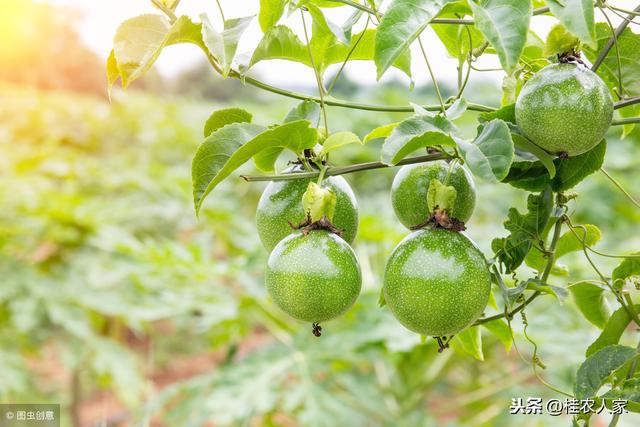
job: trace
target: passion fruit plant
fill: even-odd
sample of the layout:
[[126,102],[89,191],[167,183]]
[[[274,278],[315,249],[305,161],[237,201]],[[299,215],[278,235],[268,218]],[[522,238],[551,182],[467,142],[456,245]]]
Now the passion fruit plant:
[[[540,381],[569,398],[591,399],[610,408],[614,399],[628,399],[627,410],[639,412],[640,349],[618,344],[629,323],[640,327],[640,306],[631,296],[640,271],[640,255],[603,253],[592,248],[602,235],[595,225],[573,223],[569,207],[579,197],[570,190],[591,174],[601,172],[636,205],[640,206],[602,167],[606,149],[605,135],[612,126],[622,125],[621,140],[640,122],[640,36],[628,28],[640,14],[640,6],[628,11],[601,0],[397,0],[261,0],[257,18],[264,35],[247,60],[237,54],[239,40],[256,15],[227,19],[218,2],[223,27],[215,27],[205,13],[196,20],[178,13],[179,0],[151,0],[163,14],[146,14],[126,20],[117,30],[107,65],[109,89],[120,78],[123,88],[146,73],[166,46],[188,42],[200,48],[216,74],[300,101],[279,124],[252,124],[252,114],[238,107],[215,111],[204,125],[204,140],[193,158],[192,175],[196,215],[208,195],[238,168],[251,160],[264,175],[242,177],[247,181],[271,181],[260,201],[257,214],[258,233],[270,255],[266,269],[266,287],[274,302],[290,316],[313,324],[313,335],[322,336],[321,324],[345,312],[357,299],[361,285],[360,267],[351,246],[358,229],[358,206],[352,190],[340,175],[367,170],[401,166],[391,189],[391,202],[400,222],[412,231],[388,257],[380,300],[406,328],[437,340],[440,353],[455,339],[473,354],[481,345],[480,326],[504,340],[513,340],[512,321],[519,314],[526,329],[525,309],[542,295],[562,299],[571,294],[584,317],[603,331],[589,347],[571,392],[559,390],[543,380],[535,369],[545,367],[534,350],[531,364]],[[432,80],[439,103],[435,105],[375,105],[350,102],[331,96],[333,87],[350,61],[374,61],[378,80],[392,67],[411,78],[411,45],[416,43]],[[492,254],[487,258],[463,232],[477,202],[473,175],[478,179],[513,186],[528,193],[526,213],[510,208],[504,226],[509,235],[492,239]],[[251,76],[255,64],[274,59],[298,62],[311,68],[316,76],[317,97],[273,86]],[[483,72],[475,63],[484,55],[496,55],[504,72],[502,106],[486,106],[463,97],[472,72]],[[349,130],[331,130],[327,106],[368,111],[410,113],[403,121],[382,124],[362,138]],[[457,59],[457,94],[443,98],[420,35],[429,27],[436,33],[450,56]],[[384,138],[378,162],[334,166],[330,154],[346,146],[366,144]],[[564,255],[581,250],[596,274],[592,280],[562,284],[563,269],[557,262]],[[544,42],[530,27],[533,16],[550,15],[557,20]],[[467,113],[476,113],[479,122],[475,138],[466,139],[454,122]],[[602,272],[593,257],[621,258],[620,265],[611,272]],[[338,25],[329,18],[332,8],[350,9],[349,17]],[[274,173],[285,151],[294,155],[281,173]],[[588,423],[593,411],[588,409],[574,417],[574,423]],[[612,313],[606,304],[605,293],[613,296],[619,305]],[[325,79],[328,68],[340,65],[332,80]],[[607,393],[598,393],[607,384]]]

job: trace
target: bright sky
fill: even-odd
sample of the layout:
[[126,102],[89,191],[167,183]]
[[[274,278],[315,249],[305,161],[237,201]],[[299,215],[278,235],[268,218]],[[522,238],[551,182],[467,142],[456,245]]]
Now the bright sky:
[[[108,55],[117,26],[126,19],[143,13],[160,13],[151,4],[150,0],[104,0],[98,1],[76,0],[43,0],[56,5],[71,5],[83,12],[84,19],[80,24],[79,31],[86,43],[104,58]],[[314,85],[313,71],[302,65],[284,61],[269,61],[257,65],[255,69],[268,82],[283,86]],[[162,54],[155,66],[164,76],[171,76],[191,66],[202,57],[202,53],[195,47],[184,45],[169,47]],[[447,57],[445,49],[432,31],[428,30],[422,37],[437,79],[453,83],[456,78],[455,72],[457,61]],[[221,27],[220,17],[214,0],[182,0],[178,9],[177,14],[186,14],[196,19],[200,13],[207,13],[213,23]],[[227,19],[257,13],[259,6],[259,0],[220,0]],[[349,65],[348,70],[351,76],[364,83],[375,83],[375,68],[372,62],[360,62]],[[241,39],[238,53],[250,52],[259,41],[262,35],[256,18]],[[412,71],[417,85],[430,80],[424,63],[418,51],[413,51]],[[544,39],[550,28],[556,21],[552,17],[536,16],[533,20],[533,30]],[[341,23],[352,11],[348,6],[330,10],[329,18],[334,22]],[[492,68],[500,65],[495,55],[484,55],[476,65],[480,68]],[[285,21],[301,35],[301,21],[297,14]],[[402,73],[392,69],[386,73],[384,79],[395,78],[406,79]],[[482,73],[482,77],[500,80],[502,76],[501,72]],[[625,0],[610,2],[624,8]],[[615,16],[611,16],[615,26],[621,20]],[[603,20],[602,15],[596,11],[597,20]]]

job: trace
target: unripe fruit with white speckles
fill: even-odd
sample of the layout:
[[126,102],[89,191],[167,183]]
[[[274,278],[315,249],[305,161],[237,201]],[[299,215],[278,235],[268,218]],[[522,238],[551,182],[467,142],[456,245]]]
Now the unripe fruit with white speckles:
[[[256,219],[258,234],[265,248],[270,251],[285,237],[294,231],[288,222],[297,225],[305,219],[305,213],[301,201],[311,179],[295,179],[287,181],[273,181],[265,189],[259,201],[256,214]],[[343,177],[336,176],[325,179],[322,185],[332,190],[336,196],[336,205],[332,222],[338,229],[343,230],[342,238],[349,243],[353,242],[357,233],[358,223],[358,208],[355,196],[350,186]]]
[[[391,200],[396,215],[402,224],[408,228],[424,223],[430,216],[427,199],[427,194],[431,180],[436,179],[444,183],[449,172],[450,165],[444,161],[437,161],[428,163],[403,166],[396,175],[393,181],[391,189]],[[465,222],[469,220],[473,212],[476,201],[476,194],[475,185],[471,176],[465,168],[457,164],[452,169],[447,183],[456,189],[457,195],[454,207],[451,209],[450,216]]]
[[433,336],[444,336],[457,333],[478,319],[487,305],[491,289],[490,274],[484,256],[471,240],[462,234],[442,229],[423,229],[412,233],[399,243],[393,252],[386,265],[383,290],[386,303],[400,323],[407,328],[422,335]]
[[613,101],[606,85],[598,75],[581,65],[560,63],[546,66],[525,83],[517,99],[515,110],[517,124],[532,141],[547,151],[555,154],[566,153],[570,156],[579,155],[593,148],[601,141],[611,124],[613,112]]
[[287,236],[276,245],[269,258],[266,275],[266,286],[268,292],[277,306],[285,312],[296,319],[314,323],[318,323],[337,317],[349,309],[357,299],[361,288],[361,275],[360,268],[353,250],[343,239],[332,233],[322,230],[315,230],[306,235],[298,233]]

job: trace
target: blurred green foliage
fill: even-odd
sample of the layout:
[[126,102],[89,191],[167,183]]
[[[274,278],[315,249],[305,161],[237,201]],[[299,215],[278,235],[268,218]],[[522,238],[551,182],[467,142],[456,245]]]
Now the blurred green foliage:
[[[395,170],[371,171],[348,176],[361,205],[361,230],[354,246],[363,268],[364,292],[353,310],[324,326],[322,339],[313,338],[310,328],[281,314],[266,297],[262,278],[266,256],[254,229],[254,209],[263,186],[232,178],[220,185],[205,203],[198,223],[191,203],[190,160],[202,138],[201,126],[210,112],[221,107],[184,98],[164,99],[138,93],[117,94],[112,105],[96,98],[55,92],[44,93],[2,84],[0,114],[0,401],[59,401],[69,411],[98,390],[111,390],[130,411],[127,425],[141,425],[151,416],[163,425],[200,426],[211,420],[216,425],[299,426],[510,426],[517,419],[507,413],[512,397],[558,397],[535,380],[530,364],[532,346],[522,338],[520,316],[513,320],[517,346],[507,354],[499,340],[485,333],[485,362],[478,362],[456,346],[440,355],[433,339],[421,345],[419,337],[403,329],[377,301],[384,264],[392,248],[407,233],[393,216],[388,191]],[[569,390],[587,345],[598,332],[578,315],[570,300],[562,304],[547,296],[528,308],[529,334],[539,345],[539,355],[548,367],[542,374],[560,388]],[[581,194],[570,213],[576,223],[596,223],[605,235],[598,248],[619,253],[638,249],[640,236],[629,231],[640,215],[602,175],[594,175],[576,189]],[[469,234],[487,254],[492,237],[506,234],[501,224],[509,206],[524,207],[525,194],[506,185],[479,184],[478,211],[469,225]],[[637,133],[622,141],[614,129],[606,162],[610,171],[633,191],[639,163]],[[222,356],[203,373],[162,388],[153,386],[152,375],[172,365],[177,359],[213,351]],[[375,127],[401,116],[330,109],[331,130],[350,130],[362,136]],[[278,122],[295,103],[268,97],[260,105],[244,100],[234,104],[257,113],[256,122]],[[341,151],[332,159],[337,165],[377,159],[379,141]],[[369,101],[408,102],[405,93],[391,84],[374,94],[345,82],[344,87],[355,100],[366,91]],[[579,253],[563,257],[571,276],[551,279],[559,287],[591,275]],[[568,418],[545,416],[516,418],[525,426],[567,425]],[[69,374],[48,382],[40,375],[49,363]],[[471,88],[479,97],[500,92],[488,84]],[[471,114],[460,123],[472,135],[476,125]],[[410,100],[428,98],[429,88],[417,88]],[[638,415],[629,414],[619,424],[634,425]],[[598,259],[605,269],[615,265],[615,261]]]

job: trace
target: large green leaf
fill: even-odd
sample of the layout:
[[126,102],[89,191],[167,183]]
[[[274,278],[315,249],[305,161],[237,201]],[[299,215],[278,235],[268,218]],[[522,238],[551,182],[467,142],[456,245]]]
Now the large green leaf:
[[[284,26],[275,26],[265,34],[253,53],[249,66],[250,68],[262,60],[281,59],[297,62],[312,68],[307,47],[292,30]],[[344,62],[348,57],[350,61],[361,60],[370,61],[374,59],[374,45],[376,30],[368,29],[352,37],[349,45],[342,43],[334,38],[326,45],[320,47],[311,45],[313,53],[313,48],[322,49],[323,56],[319,57],[317,50],[314,54],[314,63],[322,75],[328,66]],[[411,53],[407,50],[399,56],[393,65],[411,77]]]
[[228,75],[235,57],[239,40],[253,18],[252,16],[231,19],[224,21],[224,29],[221,33],[215,30],[210,23],[206,14],[201,14],[202,26],[202,34],[205,45],[209,51],[218,61],[222,67],[222,76],[226,78]]
[[401,160],[409,154],[420,148],[439,145],[450,146],[455,146],[455,142],[451,135],[454,130],[453,124],[448,120],[441,116],[418,115],[408,118],[395,127],[382,146],[381,155],[381,161],[388,165],[395,165]]
[[331,134],[323,143],[322,153],[328,153],[344,146],[353,144],[364,145],[363,141],[355,134],[349,131],[342,131]]
[[481,31],[497,52],[504,69],[509,73],[515,70],[526,43],[532,11],[532,6],[530,0],[480,0],[480,3],[470,2],[474,15],[476,27]]
[[464,351],[475,358],[480,361],[484,361],[484,358],[482,346],[482,341],[481,328],[477,326],[467,328],[455,335],[454,339]]
[[591,46],[595,45],[596,36],[594,18],[594,4],[593,0],[547,0],[547,4],[550,10],[568,30],[574,34],[584,43]]
[[599,328],[603,329],[611,315],[611,309],[607,301],[604,296],[606,289],[599,285],[588,281],[583,281],[572,284],[568,287],[580,312],[590,322]]
[[114,37],[113,58],[109,65],[109,79],[111,83],[115,80],[113,65],[115,59],[123,87],[145,74],[155,61],[164,47],[174,44],[184,42],[194,43],[202,47],[201,26],[192,22],[187,16],[180,16],[172,26],[164,16],[148,14],[132,18],[122,23],[118,28]]
[[566,159],[562,159],[558,158],[554,160],[556,171],[555,177],[551,179],[545,166],[539,161],[518,161],[514,162],[507,176],[503,181],[509,183],[515,187],[531,191],[539,191],[548,185],[551,185],[554,191],[565,191],[572,188],[593,173],[599,170],[602,165],[606,151],[606,141],[604,140],[591,150],[577,156]]
[[215,131],[229,124],[236,123],[250,123],[252,120],[252,114],[240,108],[233,108],[227,108],[215,111],[211,115],[207,120],[204,127],[204,135],[205,139]]
[[384,73],[421,33],[431,21],[450,0],[393,0],[386,12],[377,30],[375,41],[375,61],[377,69],[378,80]]
[[202,202],[210,191],[209,186],[212,181],[217,177],[222,169],[228,162],[231,157],[242,145],[251,140],[261,133],[265,131],[264,127],[256,125],[244,123],[235,123],[223,127],[212,134],[204,141],[197,151],[192,164],[192,177],[195,211],[199,213]]
[[494,119],[484,125],[481,132],[472,143],[466,141],[458,140],[458,145],[465,160],[466,164],[474,175],[493,182],[500,181],[506,177],[509,171],[514,155],[514,147],[513,142],[509,128],[505,122],[498,119]]
[[[601,349],[609,345],[618,343],[623,333],[631,321],[631,318],[628,312],[624,307],[620,307],[608,319],[601,333],[598,337],[586,350],[586,356],[589,356],[595,353]],[[640,309],[640,305],[636,305],[636,310]]]
[[504,264],[507,272],[511,272],[521,265],[534,243],[539,241],[550,218],[553,207],[553,194],[550,187],[546,187],[540,194],[530,194],[527,201],[528,212],[524,215],[514,208],[509,209],[508,217],[504,224],[505,228],[510,231],[510,236],[503,238],[497,238],[492,241],[492,248],[499,261]]
[[[332,64],[342,63],[347,57],[351,60],[362,60],[369,61],[374,60],[375,52],[375,46],[376,30],[372,29],[368,29],[353,36],[349,45],[339,43],[335,43],[328,47],[323,64],[325,68]],[[411,77],[411,54],[409,48],[398,55],[392,66],[404,72],[407,76]]]
[[278,147],[288,149],[297,154],[308,148],[314,147],[317,142],[317,130],[309,127],[310,123],[306,119],[284,124],[264,131],[263,128],[248,124],[234,124],[226,126],[215,132],[202,144],[193,160],[192,171],[196,212],[199,212],[203,199],[224,179],[232,172],[262,150]]
[[611,345],[601,349],[587,358],[582,364],[578,370],[574,387],[574,394],[577,399],[587,399],[595,396],[606,380],[614,371],[622,366],[626,362],[637,354],[635,349],[620,345]]
[[603,398],[610,400],[622,400],[627,401],[627,406],[625,409],[635,412],[640,412],[640,377],[625,379],[618,387],[614,388],[603,395]]
[[[612,88],[617,86],[618,78],[618,62],[617,58],[619,51],[623,87],[626,95],[633,96],[640,95],[640,80],[638,77],[640,74],[640,34],[634,33],[630,28],[626,28],[617,38],[617,50],[614,48],[610,50],[597,72],[607,83]],[[585,48],[585,52],[590,61],[594,61],[598,54],[612,36],[611,31],[606,23],[598,23],[596,27],[597,45],[597,49],[593,49]]]
[[260,0],[260,10],[258,19],[262,31],[265,32],[275,26],[283,14],[288,0]]
[[254,51],[248,67],[251,67],[260,61],[272,59],[280,59],[298,62],[311,67],[311,62],[309,56],[307,47],[291,29],[285,26],[277,25],[266,32]]
[[[583,248],[582,239],[588,247],[595,245],[601,239],[601,232],[595,225],[587,224],[585,226],[586,236],[579,227],[576,231],[579,237],[575,235],[573,231],[569,230],[562,235],[558,241],[555,252],[555,259],[556,261],[565,255],[572,252],[581,251]],[[543,270],[546,264],[547,260],[540,251],[531,251],[527,256],[525,261],[528,266],[539,271]],[[552,270],[552,273],[557,273],[557,271]]]

